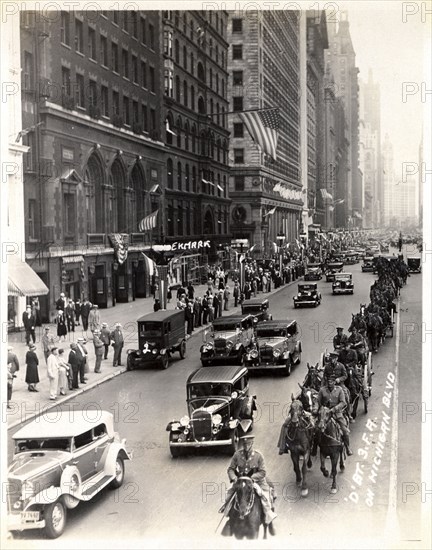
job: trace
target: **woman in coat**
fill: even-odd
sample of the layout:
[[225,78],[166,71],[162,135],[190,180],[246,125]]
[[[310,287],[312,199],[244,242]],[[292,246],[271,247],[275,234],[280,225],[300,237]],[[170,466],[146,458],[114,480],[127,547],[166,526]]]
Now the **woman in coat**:
[[33,392],[39,392],[36,388],[36,384],[39,383],[38,366],[39,362],[35,351],[37,347],[33,344],[29,344],[29,350],[26,354],[26,376],[25,381],[28,385],[28,391]]
[[66,339],[67,329],[66,323],[66,319],[63,311],[59,310],[56,318],[57,328],[57,335],[61,341],[62,336],[65,342]]

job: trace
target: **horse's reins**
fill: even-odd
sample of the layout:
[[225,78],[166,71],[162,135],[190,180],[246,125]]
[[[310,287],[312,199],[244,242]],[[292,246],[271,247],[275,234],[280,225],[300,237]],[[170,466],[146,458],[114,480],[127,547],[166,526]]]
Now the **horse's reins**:
[[[255,491],[252,487],[251,496],[249,502],[248,502],[246,507],[246,511],[243,516],[242,518],[240,515],[240,519],[244,519],[251,511],[254,504],[255,495]],[[238,495],[236,491],[235,495],[234,504],[234,509],[241,514],[239,508]]]
[[[330,439],[331,439],[335,441],[339,444],[343,444],[343,441],[335,438],[329,434],[324,431],[324,435]],[[335,418],[332,418],[328,419],[336,425],[336,428],[339,428],[340,431],[340,428],[334,419]],[[328,422],[326,423],[326,427],[327,429]]]

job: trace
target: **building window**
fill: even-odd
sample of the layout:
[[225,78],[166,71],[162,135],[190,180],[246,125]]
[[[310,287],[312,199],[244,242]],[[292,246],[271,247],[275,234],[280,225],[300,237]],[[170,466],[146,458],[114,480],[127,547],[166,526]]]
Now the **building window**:
[[205,71],[203,66],[202,63],[199,62],[197,68],[197,73],[198,79],[205,83],[206,79],[205,76]]
[[154,132],[156,129],[156,113],[155,109],[151,108],[150,111],[151,126],[151,130]]
[[182,127],[182,123],[180,118],[178,118],[177,121],[176,132],[177,130],[177,147],[181,148],[181,137]]
[[181,97],[180,80],[179,76],[176,76],[175,81],[175,88],[176,100],[179,104],[180,103]]
[[155,92],[155,71],[154,67],[150,67],[149,69],[150,85],[150,90],[151,92]]
[[143,130],[146,132],[148,132],[148,120],[147,111],[147,107],[146,105],[142,105],[141,112],[142,110],[142,116]]
[[97,92],[97,86],[96,81],[90,79],[89,84],[89,105],[92,106],[97,106],[98,101]]
[[215,74],[216,84],[216,93],[219,94],[219,74],[217,73]]
[[109,116],[109,112],[108,91],[108,87],[106,86],[102,86],[101,89],[101,109],[102,115],[107,117]]
[[120,103],[119,94],[117,91],[113,91],[112,95],[113,103],[113,114],[118,116],[119,114],[120,116]]
[[133,81],[134,83],[138,83],[139,78],[138,75],[138,61],[136,56],[132,55],[132,75]]
[[154,26],[150,24],[149,25],[149,45],[150,49],[154,50],[154,44],[155,40],[154,39]]
[[129,13],[128,11],[124,11],[123,14],[123,30],[127,32],[128,30],[128,21]]
[[75,19],[75,43],[76,51],[80,53],[84,53],[83,32],[83,23],[80,19]]
[[33,57],[30,52],[24,51],[24,68],[22,81],[24,90],[32,90],[34,81],[33,74],[34,76],[33,65]]
[[196,151],[196,128],[194,124],[192,127],[192,138],[191,142],[192,148],[192,152],[195,153]]
[[117,73],[119,73],[119,62],[118,47],[117,43],[112,42],[112,47],[111,51],[112,63],[112,70]]
[[62,11],[61,14],[61,42],[66,45],[70,46],[70,15],[68,12]]
[[235,60],[241,60],[243,57],[243,45],[241,44],[237,44],[232,46],[232,58]]
[[242,31],[242,19],[239,19],[237,18],[232,20],[232,32],[235,33],[241,33]]
[[143,88],[147,88],[147,66],[146,62],[142,61],[141,62],[141,84]]
[[64,95],[69,96],[70,96],[71,92],[71,82],[70,80],[71,76],[71,70],[65,67],[62,67],[62,91]]
[[237,175],[238,176],[234,176],[234,187],[235,191],[244,191],[245,189],[245,178],[246,177]]
[[183,46],[183,66],[186,71],[187,71],[187,51],[186,46]]
[[141,42],[145,45],[147,41],[146,26],[146,19],[143,17],[141,17]]
[[233,97],[233,111],[243,111],[243,97],[241,96],[235,96],[237,97]]
[[129,73],[128,54],[128,50],[124,49],[122,49],[122,57],[123,73],[123,77],[129,79]]
[[210,89],[213,89],[213,72],[211,68],[209,70],[209,85]]
[[29,146],[29,151],[23,155],[23,163],[25,171],[35,171],[35,150],[36,144],[35,133],[32,131],[24,135],[22,141],[24,146]]
[[180,162],[178,162],[177,167],[177,188],[178,190],[182,190],[182,166]]
[[170,57],[172,57],[172,32],[170,31],[164,31],[164,54]]
[[188,81],[184,80],[183,85],[183,102],[186,107],[188,107],[188,87],[187,82]]
[[176,63],[179,63],[180,51],[179,41],[177,40],[175,40],[174,45],[174,58]]
[[190,20],[190,40],[194,41],[194,24],[192,20]]
[[112,14],[113,12],[113,23],[116,25],[120,24],[119,23],[119,13],[121,12],[117,11],[113,11]]
[[28,202],[28,235],[29,239],[36,239],[36,200],[30,199]]
[[242,86],[243,84],[243,71],[233,71],[233,86]]
[[185,150],[188,151],[189,149],[189,127],[188,123],[186,123],[185,128],[185,133],[184,142]]
[[224,99],[226,96],[225,84],[225,80],[223,78],[221,81],[221,94]]
[[134,124],[138,124],[139,122],[139,112],[138,103],[137,101],[133,101],[132,108],[133,106],[133,122]]
[[132,31],[132,35],[134,38],[138,38],[138,15],[136,11],[130,11],[131,15]]
[[101,36],[101,64],[106,67],[108,66],[108,44],[107,39],[105,36]]
[[65,237],[75,237],[76,233],[76,199],[74,194],[70,193],[64,193],[63,198],[63,218],[62,223],[64,230]]
[[129,99],[127,96],[123,96],[123,118],[126,125],[130,125],[130,120],[129,103]]
[[177,233],[179,236],[183,236],[183,208],[181,204],[178,204],[177,215]]
[[194,74],[194,56],[193,52],[191,52],[190,57],[190,72],[193,76]]
[[244,162],[244,149],[238,149],[236,148],[232,151],[234,151],[234,163],[237,164],[243,164]]
[[192,168],[192,190],[195,194],[197,191],[197,177],[196,168],[194,165]]
[[234,136],[236,138],[243,138],[244,136],[244,128],[243,123],[235,123],[233,124]]
[[164,72],[164,83],[165,95],[169,97],[173,97],[173,72],[170,68],[166,68]]
[[96,60],[96,32],[94,29],[90,28],[88,30],[88,40],[89,54],[89,58],[93,60]]
[[167,182],[168,188],[173,189],[173,163],[171,159],[169,159],[171,158],[167,159]]
[[195,91],[194,86],[191,86],[191,104],[190,106],[193,111],[195,108]]
[[85,93],[84,76],[81,74],[77,74],[76,77],[76,102],[77,106],[84,108],[85,108]]

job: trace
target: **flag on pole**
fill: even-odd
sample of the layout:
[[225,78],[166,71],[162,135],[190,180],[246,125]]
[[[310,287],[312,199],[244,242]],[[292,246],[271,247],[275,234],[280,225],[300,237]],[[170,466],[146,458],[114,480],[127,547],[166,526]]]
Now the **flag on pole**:
[[141,253],[144,258],[146,269],[147,272],[150,277],[154,275],[156,272],[156,265],[154,261],[145,254],[142,251]]
[[169,121],[170,120],[166,119],[166,132],[167,132],[174,136],[177,136],[177,134],[171,130],[170,126]]
[[250,253],[252,253],[256,247],[256,244],[255,244],[247,251]]
[[276,154],[278,138],[279,120],[279,109],[277,108],[271,109],[261,110],[240,112],[239,115],[242,121],[246,126],[252,138],[263,150],[263,151],[276,160]]
[[264,213],[264,217],[270,216],[274,214],[277,208],[277,206],[274,207],[269,211],[265,214]]
[[144,218],[143,218],[139,224],[139,229],[141,232],[148,231],[155,228],[156,227],[156,223],[158,212],[158,208],[157,210]]

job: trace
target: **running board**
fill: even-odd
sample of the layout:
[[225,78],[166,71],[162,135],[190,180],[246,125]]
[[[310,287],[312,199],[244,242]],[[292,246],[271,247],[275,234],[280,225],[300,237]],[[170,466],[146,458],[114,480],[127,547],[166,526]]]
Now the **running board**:
[[83,486],[88,488],[82,491],[80,499],[84,501],[88,501],[104,487],[110,483],[113,479],[113,477],[109,475],[105,475],[97,481],[88,480]]

